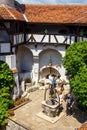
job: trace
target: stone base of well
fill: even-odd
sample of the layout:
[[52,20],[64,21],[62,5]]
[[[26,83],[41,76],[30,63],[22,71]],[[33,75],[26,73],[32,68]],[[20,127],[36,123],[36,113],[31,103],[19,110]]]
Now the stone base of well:
[[56,100],[46,100],[48,101],[43,101],[42,103],[43,113],[48,116],[51,117],[56,117],[58,110],[59,104],[60,103],[56,102]]
[[58,116],[54,117],[50,117],[43,113],[44,112],[39,112],[37,115],[38,117],[43,119],[51,123],[55,123],[65,115],[64,111],[63,113],[62,111]]

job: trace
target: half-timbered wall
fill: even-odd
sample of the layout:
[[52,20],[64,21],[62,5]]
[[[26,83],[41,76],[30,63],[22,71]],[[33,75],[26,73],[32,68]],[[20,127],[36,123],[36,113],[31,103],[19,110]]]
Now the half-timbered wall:
[[13,45],[18,45],[16,44],[24,43],[24,34],[18,34],[13,36],[14,38],[13,37],[14,41],[13,39]]
[[26,30],[28,31],[25,33],[30,34],[28,35],[30,36],[26,35],[26,41],[29,42],[34,42],[41,43],[39,42],[43,43],[46,42],[46,44],[49,43],[62,43],[71,44],[78,41],[78,42],[80,41],[87,40],[87,27],[81,26],[65,25],[57,25],[53,24],[55,25],[51,24],[50,25],[48,24],[49,25],[45,24],[30,24],[30,26],[28,26]]
[[[83,36],[81,33],[82,28],[74,26],[75,27],[70,26],[66,26],[62,25],[58,26],[54,25],[41,25],[37,24],[36,26],[35,24],[30,26],[29,27],[29,31],[27,27],[26,43],[27,47],[32,51],[34,60],[33,69],[32,71],[35,82],[40,78],[42,78],[50,73],[49,60],[51,55],[52,63],[52,73],[56,75],[60,74],[64,80],[65,78],[65,70],[62,64],[62,59],[65,54],[66,50],[66,46],[69,45],[70,45],[75,42],[84,41],[82,40],[87,40],[87,37],[85,32]],[[37,80],[36,78],[37,76]]]
[[10,27],[10,26],[9,22],[0,22],[0,54],[8,54],[6,53],[10,54],[11,53],[11,49],[10,36],[8,32],[10,31],[8,31]]
[[[27,42],[28,43],[33,43],[37,44],[41,43],[43,45],[44,44],[45,45],[51,43],[57,45],[60,44],[69,44],[69,45],[75,42],[75,38],[76,37],[72,36],[67,35],[69,36],[65,35],[55,35],[41,34],[30,34],[26,36]],[[56,43],[57,44],[55,44],[55,43]]]
[[[15,50],[13,51],[14,55],[7,55],[5,58],[1,57],[0,58],[4,60],[9,64],[10,68],[14,68],[17,67],[19,72],[20,78],[28,78],[32,77],[35,82],[37,82],[39,79],[44,77],[46,71],[46,74],[50,73],[49,64],[49,60],[51,56],[52,62],[52,70],[55,75],[60,74],[64,79],[65,77],[65,70],[62,64],[62,59],[65,54],[66,50],[66,46],[68,46],[75,42],[84,41],[82,40],[87,40],[87,35],[86,28],[84,27],[70,26],[62,25],[58,25],[48,24],[50,25],[44,24],[27,24],[27,27],[26,24],[22,22],[22,23],[14,21],[15,22],[7,22],[1,24],[4,26],[0,26],[1,30],[0,28],[0,54],[2,53],[6,54],[7,53],[11,54],[12,52],[10,51]],[[15,56],[16,54],[16,58]]]

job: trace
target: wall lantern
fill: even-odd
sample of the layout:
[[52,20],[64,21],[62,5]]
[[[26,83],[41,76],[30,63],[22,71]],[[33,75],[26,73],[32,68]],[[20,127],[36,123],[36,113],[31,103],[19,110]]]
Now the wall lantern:
[[81,37],[82,36],[84,35],[84,31],[82,29],[80,32]]
[[45,28],[44,33],[47,34],[48,32],[47,28],[46,30]]

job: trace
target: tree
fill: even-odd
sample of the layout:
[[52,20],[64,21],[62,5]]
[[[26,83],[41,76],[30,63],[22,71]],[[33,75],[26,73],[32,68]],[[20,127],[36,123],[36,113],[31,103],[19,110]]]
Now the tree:
[[5,62],[1,61],[0,62],[0,126],[2,126],[6,124],[7,122],[7,120],[6,120],[9,114],[9,108],[13,106],[14,105],[12,100],[11,97],[11,92],[14,86],[14,78],[12,72],[9,68],[9,67]]
[[81,42],[75,43],[70,46],[69,47],[67,50],[65,55],[63,59],[63,64],[66,69],[66,75],[70,77],[70,83],[72,91],[74,94],[78,99],[80,104],[80,108],[85,111],[87,111],[87,41],[85,41]]

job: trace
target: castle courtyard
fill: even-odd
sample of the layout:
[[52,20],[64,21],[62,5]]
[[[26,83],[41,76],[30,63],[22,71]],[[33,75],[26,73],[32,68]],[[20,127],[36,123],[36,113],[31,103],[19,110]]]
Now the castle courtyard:
[[43,118],[44,117],[40,118],[38,115],[38,113],[39,113],[43,110],[41,106],[41,102],[43,101],[44,90],[40,90],[40,89],[30,93],[30,100],[32,100],[28,103],[22,106],[15,110],[15,116],[10,117],[10,119],[11,119],[17,123],[20,124],[26,128],[28,129],[26,130],[75,130],[75,128],[79,128],[84,121],[86,119],[81,114],[80,112],[80,117],[78,113],[76,113],[75,117],[71,116],[66,116],[65,109],[65,101],[63,101],[63,108],[64,106],[63,112],[62,110],[63,115],[59,117],[59,119],[54,123],[48,122],[50,121]]

